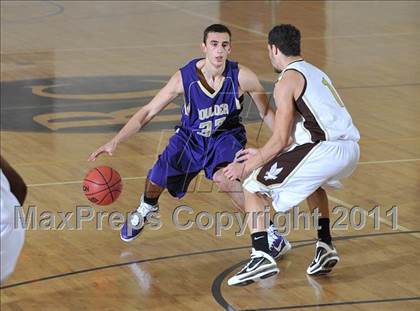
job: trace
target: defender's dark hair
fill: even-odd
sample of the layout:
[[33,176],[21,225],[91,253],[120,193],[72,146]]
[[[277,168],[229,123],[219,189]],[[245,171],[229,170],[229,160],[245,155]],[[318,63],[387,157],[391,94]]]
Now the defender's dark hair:
[[269,32],[268,39],[268,44],[276,46],[284,55],[289,56],[296,56],[300,55],[300,41],[301,37],[300,32],[295,26],[288,24],[281,24],[276,26]]
[[219,33],[227,33],[229,34],[229,38],[231,38],[231,32],[225,25],[219,24],[214,24],[209,26],[204,30],[203,37],[203,42],[205,45],[208,35],[208,33],[212,32]]

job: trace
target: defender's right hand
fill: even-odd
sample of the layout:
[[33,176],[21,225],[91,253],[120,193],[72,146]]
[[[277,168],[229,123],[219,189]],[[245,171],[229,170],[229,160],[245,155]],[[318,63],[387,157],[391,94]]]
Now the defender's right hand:
[[115,142],[111,141],[110,141],[99,148],[89,156],[88,161],[95,161],[97,157],[103,153],[107,153],[107,154],[112,156],[112,155],[115,150],[117,145]]

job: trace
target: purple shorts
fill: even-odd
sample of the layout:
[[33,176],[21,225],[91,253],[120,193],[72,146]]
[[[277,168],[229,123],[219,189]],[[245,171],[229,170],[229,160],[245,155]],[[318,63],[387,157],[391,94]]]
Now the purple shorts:
[[183,128],[178,128],[175,134],[171,137],[167,146],[158,159],[148,174],[147,178],[155,184],[167,189],[173,197],[182,198],[185,194],[192,179],[202,170],[204,170],[206,178],[212,179],[214,174],[217,170],[226,166],[233,161],[237,152],[245,147],[247,141],[244,127],[242,126],[236,128],[218,133],[210,137],[204,137]]

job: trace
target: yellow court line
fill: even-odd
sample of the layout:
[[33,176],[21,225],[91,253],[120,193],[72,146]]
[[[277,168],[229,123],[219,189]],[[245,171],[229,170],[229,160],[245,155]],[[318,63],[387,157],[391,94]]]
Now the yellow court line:
[[[414,159],[405,159],[395,160],[373,161],[369,161],[359,162],[358,165],[380,164],[395,163],[420,161],[420,158],[416,158]],[[29,187],[36,187],[47,186],[60,185],[75,184],[82,183],[82,180],[76,180],[74,181],[50,182],[48,183],[36,183],[26,185]],[[123,180],[130,180],[143,179],[147,177],[145,176],[136,176],[132,177],[125,177],[121,179]],[[29,163],[25,164],[21,164],[20,166],[27,165],[35,165],[35,163]],[[48,162],[51,163],[55,163],[53,162]],[[42,164],[44,163],[40,163],[38,164]]]
[[393,160],[389,160],[371,161],[362,161],[358,162],[358,165],[375,164],[380,164],[393,163],[410,162],[420,161],[420,158],[415,158],[411,159],[405,159]]
[[[62,163],[68,163],[81,162],[79,161],[87,162],[84,160],[62,160],[58,161],[39,161],[35,162],[17,163],[12,163],[13,166],[20,167],[25,166],[46,165],[56,165]],[[367,161],[359,161],[357,165],[383,164],[394,163],[415,162],[420,161],[420,158],[411,158],[409,159],[401,159],[389,160]],[[128,159],[137,158],[141,156],[142,155],[136,154],[138,155],[128,156],[113,156],[112,160],[113,159],[115,160]],[[152,157],[152,155],[143,155],[143,157]]]
[[[76,180],[74,181],[55,182],[45,183],[39,183],[27,184],[27,187],[37,187],[50,186],[61,185],[78,184],[82,184],[83,181],[81,180]],[[129,180],[144,179],[148,176],[139,176],[137,177],[128,177],[120,178],[123,180]]]
[[[197,42],[186,42],[185,43],[155,44],[126,46],[91,47],[77,48],[61,48],[54,49],[54,53],[78,52],[95,51],[120,50],[141,49],[167,48],[186,47],[192,47],[197,46]],[[404,36],[416,35],[420,37],[420,33],[416,32],[403,32],[399,33],[382,33],[362,34],[342,35],[335,36],[333,35],[329,36],[307,37],[301,39],[304,41],[308,40],[343,39],[353,39],[360,38],[381,37]],[[40,53],[45,52],[45,50],[39,49],[25,49],[27,50],[0,51],[4,55],[22,54],[35,53]],[[233,41],[235,45],[238,44],[261,43],[265,43],[267,39],[257,39],[253,40],[243,40]],[[258,35],[263,35],[262,32],[252,30],[236,25],[228,23],[228,26],[257,34]],[[218,19],[212,18],[210,20],[216,20]],[[264,36],[268,36],[265,33]]]

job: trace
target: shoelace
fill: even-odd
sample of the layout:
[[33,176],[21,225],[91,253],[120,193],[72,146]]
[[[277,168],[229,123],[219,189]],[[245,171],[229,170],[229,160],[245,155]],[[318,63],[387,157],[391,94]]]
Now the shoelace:
[[139,214],[144,217],[146,217],[148,213],[152,211],[156,211],[158,209],[155,207],[145,203],[142,203],[138,208],[136,211],[137,213],[132,214],[130,217],[131,224],[134,226],[136,226],[139,224],[140,220]]
[[146,217],[148,213],[152,211],[156,211],[157,209],[157,207],[155,206],[153,206],[143,202],[138,208],[137,211],[139,213],[144,217]]

